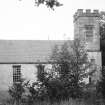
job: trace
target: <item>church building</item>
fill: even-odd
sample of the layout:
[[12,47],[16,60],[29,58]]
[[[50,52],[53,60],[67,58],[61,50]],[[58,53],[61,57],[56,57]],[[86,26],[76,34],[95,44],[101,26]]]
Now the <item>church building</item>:
[[97,65],[97,71],[93,79],[96,80],[100,78],[100,70],[102,66],[102,53],[100,47],[100,30],[101,20],[103,19],[102,16],[105,13],[103,12],[99,12],[98,10],[94,10],[92,11],[89,9],[84,10],[82,9],[78,9],[76,13],[74,15],[74,41],[77,37],[78,38],[82,41],[86,43],[85,44],[89,57],[89,59]]
[[[19,79],[21,72],[23,77],[28,79],[33,80],[33,78],[36,78],[37,68],[36,68],[39,63],[44,65],[45,67],[46,68],[49,63],[48,61],[51,54],[52,50],[55,45],[59,45],[60,46],[66,41],[62,40],[0,40],[0,91],[5,90],[7,90],[10,85],[15,81],[19,81],[17,80]],[[89,55],[91,61],[92,61],[99,67],[103,66],[102,65],[102,56],[100,48],[100,21],[102,18],[102,12],[97,11],[99,10],[95,10],[91,11],[90,9],[85,10],[85,11],[82,9],[78,9],[76,13],[75,11],[74,18],[74,41],[77,37],[78,38],[82,41],[85,42],[85,45]],[[96,74],[99,75],[99,73]]]

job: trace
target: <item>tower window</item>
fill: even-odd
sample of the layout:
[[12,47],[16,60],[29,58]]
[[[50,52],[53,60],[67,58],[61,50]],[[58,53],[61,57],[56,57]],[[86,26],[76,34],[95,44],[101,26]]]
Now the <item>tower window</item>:
[[95,63],[95,59],[93,57],[91,60],[91,63],[95,64],[93,63]]
[[93,40],[93,25],[85,25],[85,31],[86,41],[88,42]]
[[13,83],[20,82],[21,78],[21,65],[13,65]]

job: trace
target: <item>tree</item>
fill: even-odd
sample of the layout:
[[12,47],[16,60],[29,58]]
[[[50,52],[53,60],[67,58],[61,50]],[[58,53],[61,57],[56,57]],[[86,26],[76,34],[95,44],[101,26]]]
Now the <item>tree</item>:
[[35,0],[35,2],[36,6],[40,6],[42,4],[46,5],[47,7],[52,9],[53,11],[54,9],[54,7],[58,7],[63,5],[58,1],[56,0]]
[[56,0],[35,0],[35,2],[37,5],[38,7],[40,4],[44,4],[48,7],[52,9],[54,9],[54,6],[58,7],[63,5],[62,4]]
[[33,82],[32,84],[28,83],[27,86],[28,89],[30,94],[28,96],[28,104],[30,104],[30,105],[37,101],[38,102],[39,101],[48,100],[47,90],[47,86],[46,85],[48,82],[48,78],[46,78],[46,72],[44,70],[44,66],[42,64],[38,64],[37,67],[38,70],[37,75],[37,81]]
[[105,38],[105,24],[102,24],[100,27],[100,36],[101,40],[104,40]]
[[[52,62],[53,61],[58,63],[53,64],[53,68],[54,72],[56,71],[57,73],[55,74],[58,74],[57,79],[59,79],[63,85],[63,90],[60,89],[61,93],[65,90],[66,91],[62,93],[67,93],[65,95],[65,97],[70,97],[70,96],[74,98],[79,97],[81,93],[82,83],[83,79],[90,75],[93,72],[87,72],[87,71],[89,68],[91,64],[91,62],[89,62],[88,55],[85,49],[85,47],[83,43],[78,39],[75,39],[77,40],[73,40],[75,41],[73,42],[68,41],[64,43],[64,44],[60,49],[56,46],[53,51],[51,58]],[[61,94],[63,95],[65,94]]]
[[80,97],[83,89],[83,79],[90,75],[92,75],[93,71],[87,71],[90,67],[91,66],[91,62],[89,60],[87,55],[88,55],[86,50],[85,50],[83,42],[82,45],[80,41],[81,40],[76,39],[75,41],[69,41],[65,42],[62,46],[55,46],[52,52],[51,59],[50,59],[53,63],[50,72],[45,71],[44,69],[44,65],[41,64],[37,65],[38,71],[37,78],[38,78],[36,82],[34,82],[31,86],[30,84],[28,88],[30,93],[29,99],[32,104],[35,100],[41,100],[39,101],[48,100],[51,102],[53,102],[68,99],[71,97],[73,98],[77,98]]
[[100,27],[100,47],[102,54],[102,64],[101,77],[102,75],[101,80],[98,85],[98,90],[101,91],[103,97],[105,100],[105,24],[102,24]]

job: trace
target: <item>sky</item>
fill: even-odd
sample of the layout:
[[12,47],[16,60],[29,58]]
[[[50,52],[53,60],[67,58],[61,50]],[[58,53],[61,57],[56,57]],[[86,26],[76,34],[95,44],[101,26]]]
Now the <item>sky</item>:
[[77,9],[98,9],[101,11],[105,11],[105,0],[57,0],[63,4],[63,6],[55,8],[55,11],[52,10],[43,5],[36,7],[34,4],[34,0],[0,0],[0,39],[13,40],[60,40],[73,39],[74,33],[73,20],[73,16]]

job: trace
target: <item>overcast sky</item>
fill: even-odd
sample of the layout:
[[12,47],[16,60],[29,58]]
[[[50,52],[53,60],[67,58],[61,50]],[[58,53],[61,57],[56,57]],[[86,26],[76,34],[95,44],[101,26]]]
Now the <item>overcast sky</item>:
[[53,11],[44,6],[40,6],[39,8],[34,6],[34,0],[21,0],[23,1],[15,0],[0,0],[0,39],[26,39],[39,40],[37,39],[48,40],[46,39],[52,40],[73,39],[73,15],[76,11],[78,9],[94,9],[105,10],[105,0],[58,0],[65,5],[62,6],[62,7],[55,8],[55,11]]

